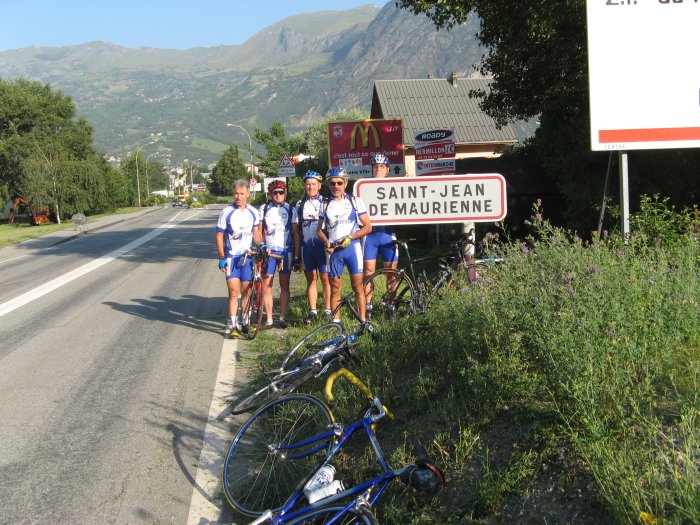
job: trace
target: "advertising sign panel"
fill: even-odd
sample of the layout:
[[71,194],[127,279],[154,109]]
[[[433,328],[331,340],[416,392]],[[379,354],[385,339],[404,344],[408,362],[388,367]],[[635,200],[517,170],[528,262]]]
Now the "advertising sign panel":
[[450,175],[455,173],[455,158],[451,159],[434,160],[420,161],[416,161],[416,176]]
[[401,119],[369,119],[363,121],[341,122],[328,122],[329,151],[329,166],[345,168],[351,178],[360,178],[371,177],[370,157],[376,153],[382,153],[390,159],[392,176],[405,176],[402,125]]
[[430,130],[417,132],[414,137],[415,157],[416,161],[423,160],[453,158],[455,157],[455,149],[454,130],[450,129],[441,129],[437,130]]
[[503,219],[507,214],[506,182],[501,174],[489,174],[399,178],[365,179],[356,182],[353,193],[365,203],[373,225],[458,223],[470,221],[479,222],[491,222]]
[[697,52],[700,48],[700,1],[694,0],[587,0],[587,15],[591,140],[591,150],[598,151],[679,148],[700,147],[700,70],[697,66]]

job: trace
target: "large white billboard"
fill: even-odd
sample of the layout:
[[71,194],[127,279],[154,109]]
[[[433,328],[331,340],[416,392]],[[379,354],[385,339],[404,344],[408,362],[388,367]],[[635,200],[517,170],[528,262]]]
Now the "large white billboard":
[[587,0],[589,74],[590,90],[591,150],[598,151],[679,148],[700,147],[700,0]]

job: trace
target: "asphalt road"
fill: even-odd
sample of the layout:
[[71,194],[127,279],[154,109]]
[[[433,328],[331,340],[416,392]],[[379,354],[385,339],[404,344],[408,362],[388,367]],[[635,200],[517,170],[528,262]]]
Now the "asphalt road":
[[225,284],[215,265],[214,226],[219,210],[162,208],[52,246],[27,243],[0,252],[0,524],[41,523],[187,523],[222,347],[222,332],[226,316]]

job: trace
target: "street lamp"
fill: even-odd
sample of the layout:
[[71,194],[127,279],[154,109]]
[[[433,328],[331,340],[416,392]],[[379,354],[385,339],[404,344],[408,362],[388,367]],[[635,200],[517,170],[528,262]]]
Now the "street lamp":
[[136,149],[135,157],[136,161],[137,188],[138,198],[138,204],[140,208],[141,206],[140,183],[139,174],[139,167],[138,156],[141,149],[146,146],[150,145],[155,144],[155,141],[151,141],[151,142],[144,144]]
[[249,140],[250,163],[251,171],[251,176],[254,176],[253,155],[252,145],[252,141],[250,135],[247,131],[246,129],[239,125],[230,123],[227,123],[227,127],[234,127],[242,130],[247,136]]
[[151,157],[158,154],[158,152],[154,152],[150,154],[149,154],[146,160],[146,174],[147,194],[147,198],[150,198],[150,189],[149,185],[148,168],[148,162]]

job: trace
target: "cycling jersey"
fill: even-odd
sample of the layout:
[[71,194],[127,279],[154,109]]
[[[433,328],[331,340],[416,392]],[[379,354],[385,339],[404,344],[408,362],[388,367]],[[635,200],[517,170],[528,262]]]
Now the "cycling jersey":
[[271,250],[280,252],[291,250],[292,248],[291,226],[292,222],[292,207],[287,203],[283,203],[279,205],[272,203],[268,203],[259,208],[263,223],[263,238],[265,243]]
[[232,204],[223,209],[218,219],[217,232],[224,232],[224,254],[227,258],[237,255],[241,255],[251,248],[253,240],[253,234],[254,228],[260,223],[260,218],[257,210],[252,206],[248,205],[243,209],[238,208]]
[[[323,204],[323,198],[320,194],[313,198],[306,198],[299,201],[295,206],[293,216],[292,223],[300,225],[300,232],[304,245],[312,244],[316,244],[320,242],[317,233],[317,229],[319,218],[322,212]],[[302,201],[305,209],[301,210]]]
[[364,202],[359,198],[353,197],[355,205],[352,204],[350,196],[346,193],[342,200],[330,199],[324,207],[326,209],[321,211],[321,216],[324,220],[324,228],[327,232],[327,237],[330,242],[334,242],[357,231],[361,225],[359,217],[366,214],[367,212]]

